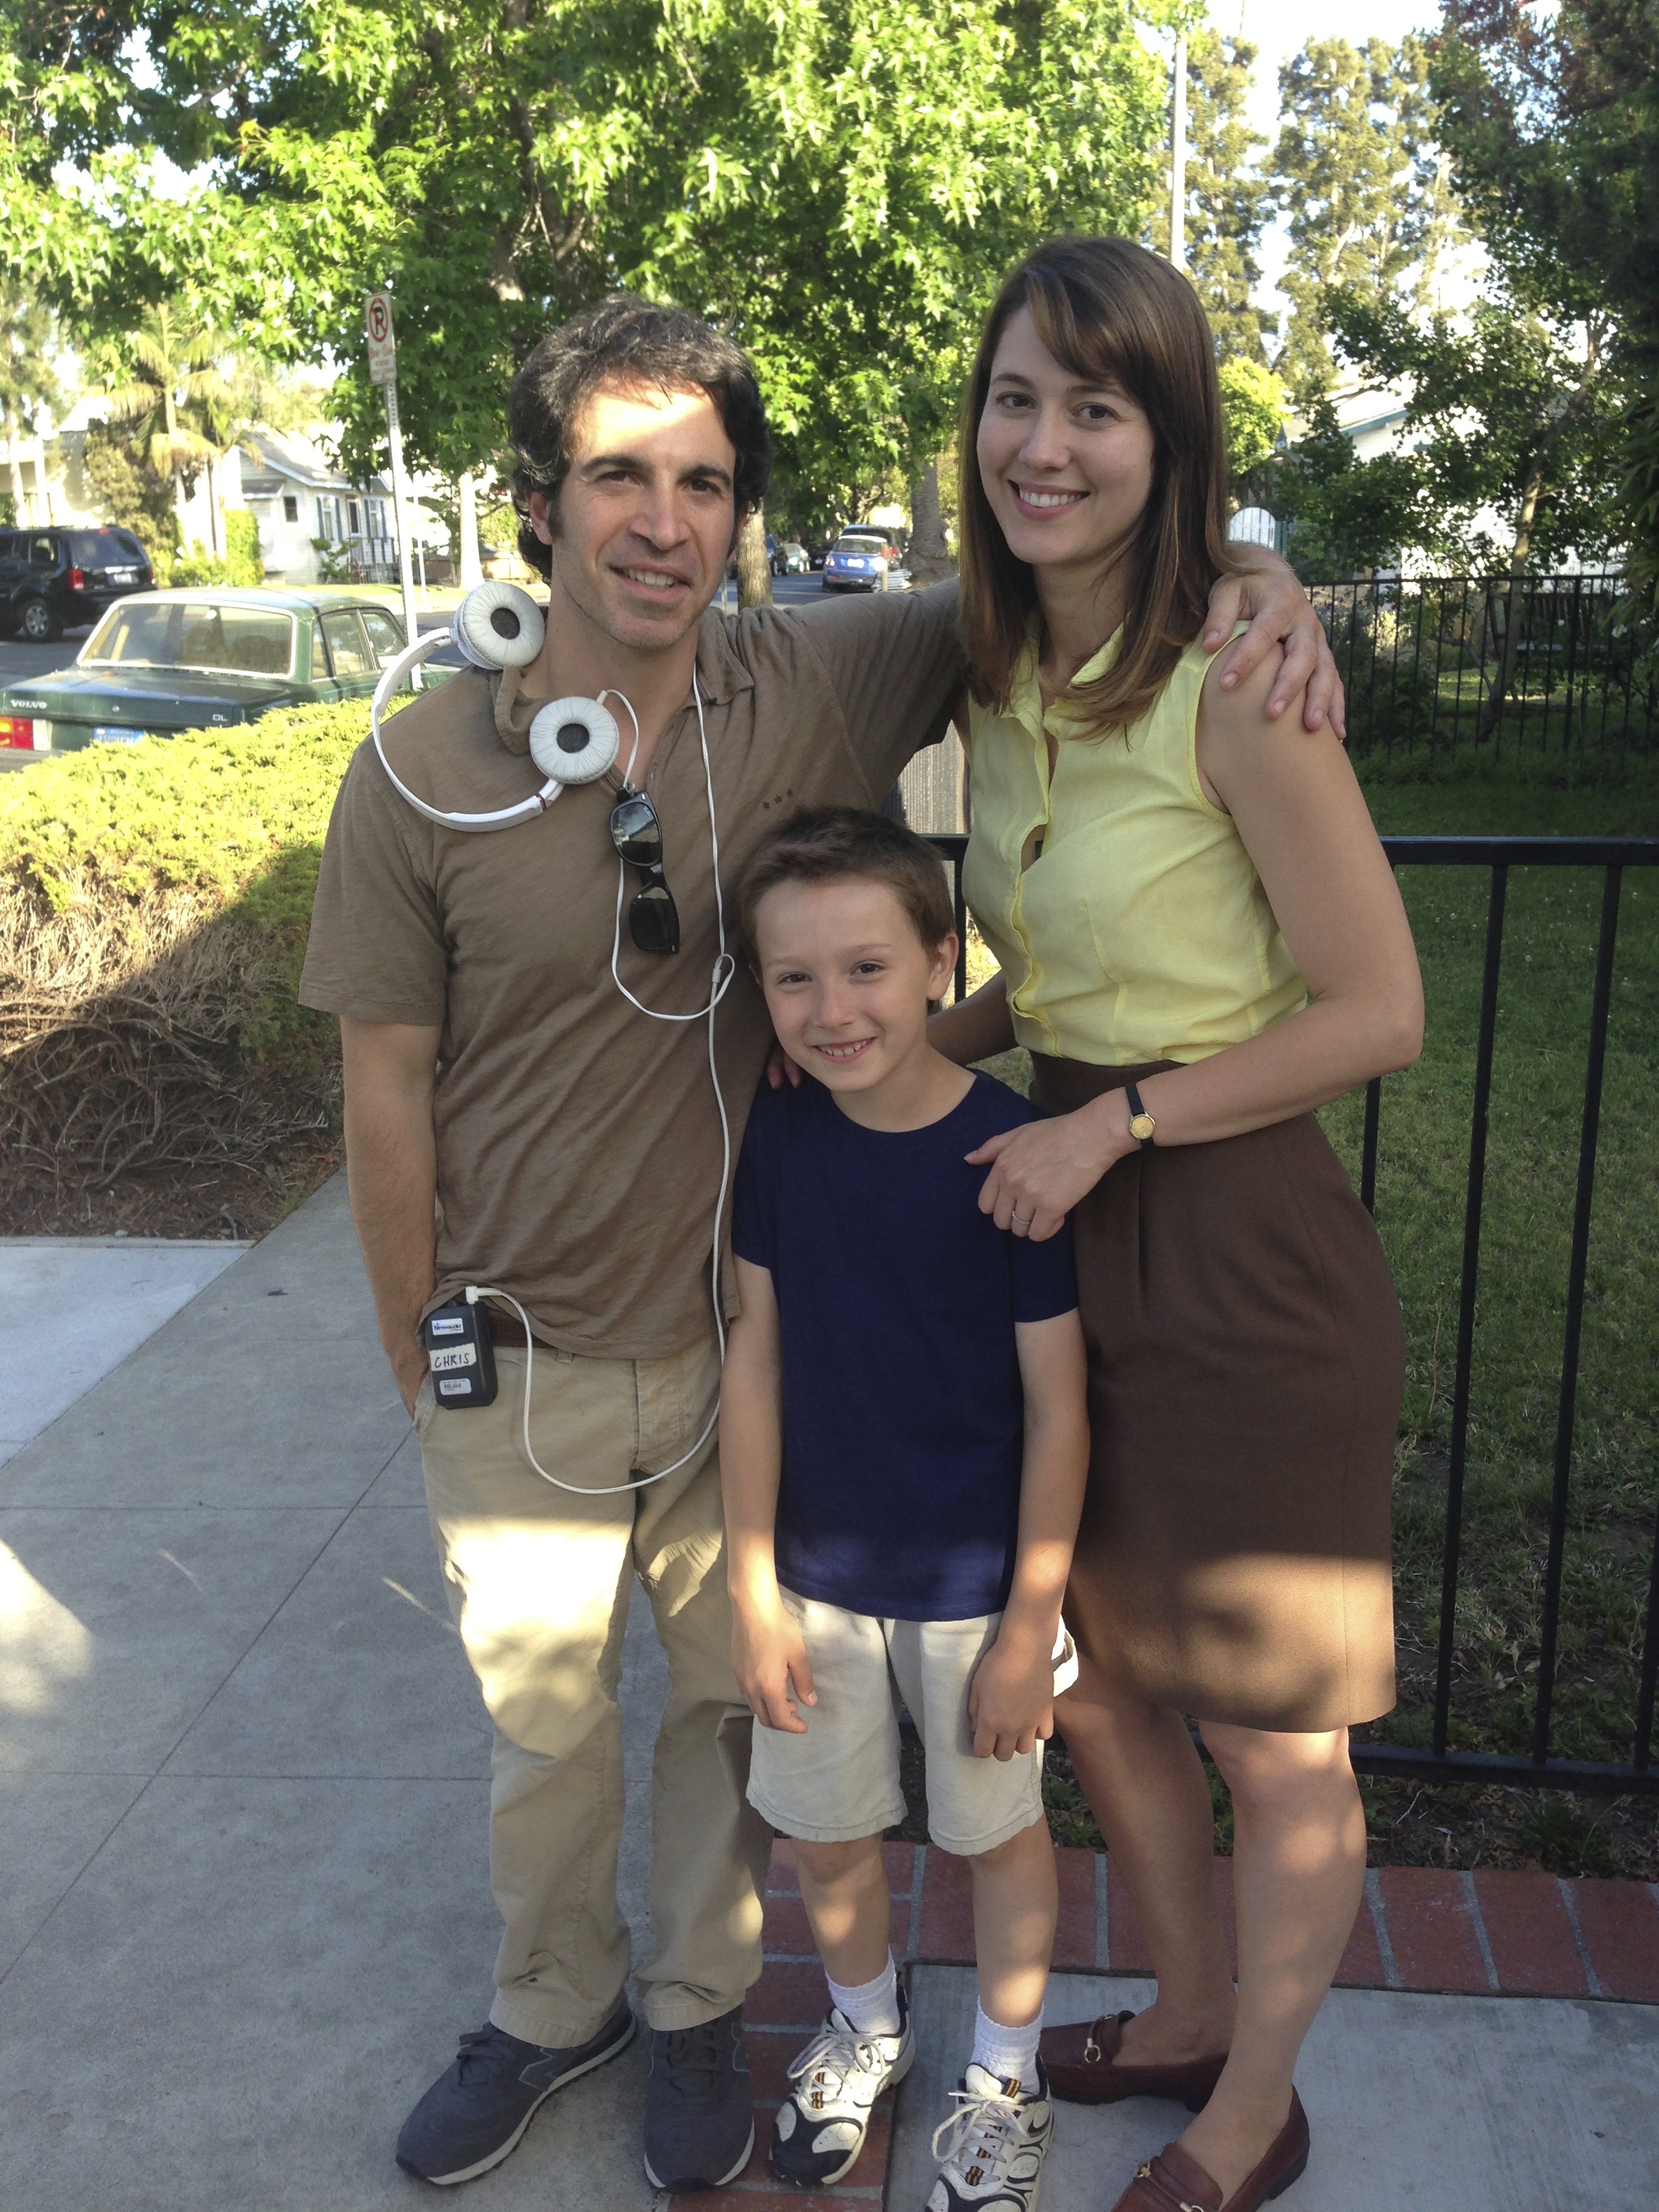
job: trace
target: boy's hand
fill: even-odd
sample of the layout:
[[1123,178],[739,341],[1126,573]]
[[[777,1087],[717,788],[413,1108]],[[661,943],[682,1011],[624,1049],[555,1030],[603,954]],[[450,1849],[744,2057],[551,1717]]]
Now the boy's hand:
[[799,1624],[780,1601],[749,1599],[740,1603],[733,1600],[732,1664],[739,1687],[755,1717],[763,1726],[792,1733],[806,1733],[806,1724],[798,1707],[816,1705],[816,1692]]
[[970,1685],[968,1711],[975,1756],[1008,1760],[1017,1753],[1029,1753],[1038,1739],[1046,1741],[1053,1735],[1053,1636],[1034,1638],[1027,1632],[1011,1632],[1007,1624],[977,1666]]

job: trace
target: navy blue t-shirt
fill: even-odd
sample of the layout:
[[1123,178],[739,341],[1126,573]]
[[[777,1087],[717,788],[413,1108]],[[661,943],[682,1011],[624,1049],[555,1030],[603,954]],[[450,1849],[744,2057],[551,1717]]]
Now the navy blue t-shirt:
[[1039,1244],[999,1230],[976,1203],[988,1171],[963,1157],[990,1136],[1041,1117],[1016,1093],[981,1073],[962,1103],[939,1122],[909,1132],[871,1131],[843,1115],[827,1088],[809,1079],[797,1089],[761,1087],[749,1123],[736,1182],[732,1243],[738,1256],[771,1273],[781,1322],[783,1466],[774,1540],[779,1582],[799,1595],[877,1617],[945,1621],[994,1613],[1006,1604],[1015,1563],[1024,1412],[1013,1326],[1070,1312],[1077,1301],[1070,1224]]

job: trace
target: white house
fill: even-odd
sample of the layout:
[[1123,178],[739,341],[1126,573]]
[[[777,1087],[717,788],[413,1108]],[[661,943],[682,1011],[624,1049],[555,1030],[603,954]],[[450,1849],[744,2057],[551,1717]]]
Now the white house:
[[398,560],[392,487],[387,477],[377,476],[366,485],[354,485],[332,465],[315,440],[297,433],[280,433],[256,427],[248,435],[260,459],[238,453],[240,504],[256,520],[267,580],[290,584],[316,581],[324,563],[349,556],[352,572],[361,579],[383,581],[395,580]]
[[[225,549],[222,514],[244,508],[255,518],[267,581],[302,586],[321,580],[325,564],[364,580],[396,581],[398,560],[392,490],[388,477],[378,475],[366,485],[354,483],[331,462],[322,442],[327,429],[320,424],[310,433],[280,432],[256,425],[246,434],[258,458],[237,448],[198,474],[180,518],[185,541],[221,556]],[[15,441],[5,480],[25,523],[91,526],[108,520],[82,463],[88,423],[99,413],[100,402],[84,398],[59,426],[44,422],[40,436]],[[412,548],[447,555],[447,532],[429,511],[416,502],[412,515]],[[411,489],[414,499],[437,487],[436,481],[417,477]]]

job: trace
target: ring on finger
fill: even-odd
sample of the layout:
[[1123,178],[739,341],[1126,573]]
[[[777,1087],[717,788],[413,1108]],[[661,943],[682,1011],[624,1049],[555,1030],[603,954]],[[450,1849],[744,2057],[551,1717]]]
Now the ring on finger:
[[1024,1229],[1029,1229],[1034,1218],[1033,1214],[1022,1216],[1017,1211],[1011,1214],[1013,1225]]

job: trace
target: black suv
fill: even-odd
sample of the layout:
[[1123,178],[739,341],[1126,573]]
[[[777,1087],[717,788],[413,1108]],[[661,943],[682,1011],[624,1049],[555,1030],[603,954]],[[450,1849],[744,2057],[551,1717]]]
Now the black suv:
[[155,578],[149,556],[137,539],[125,529],[105,526],[95,529],[0,529],[0,622],[40,644],[55,641],[65,627],[90,623],[119,597],[154,588]]

